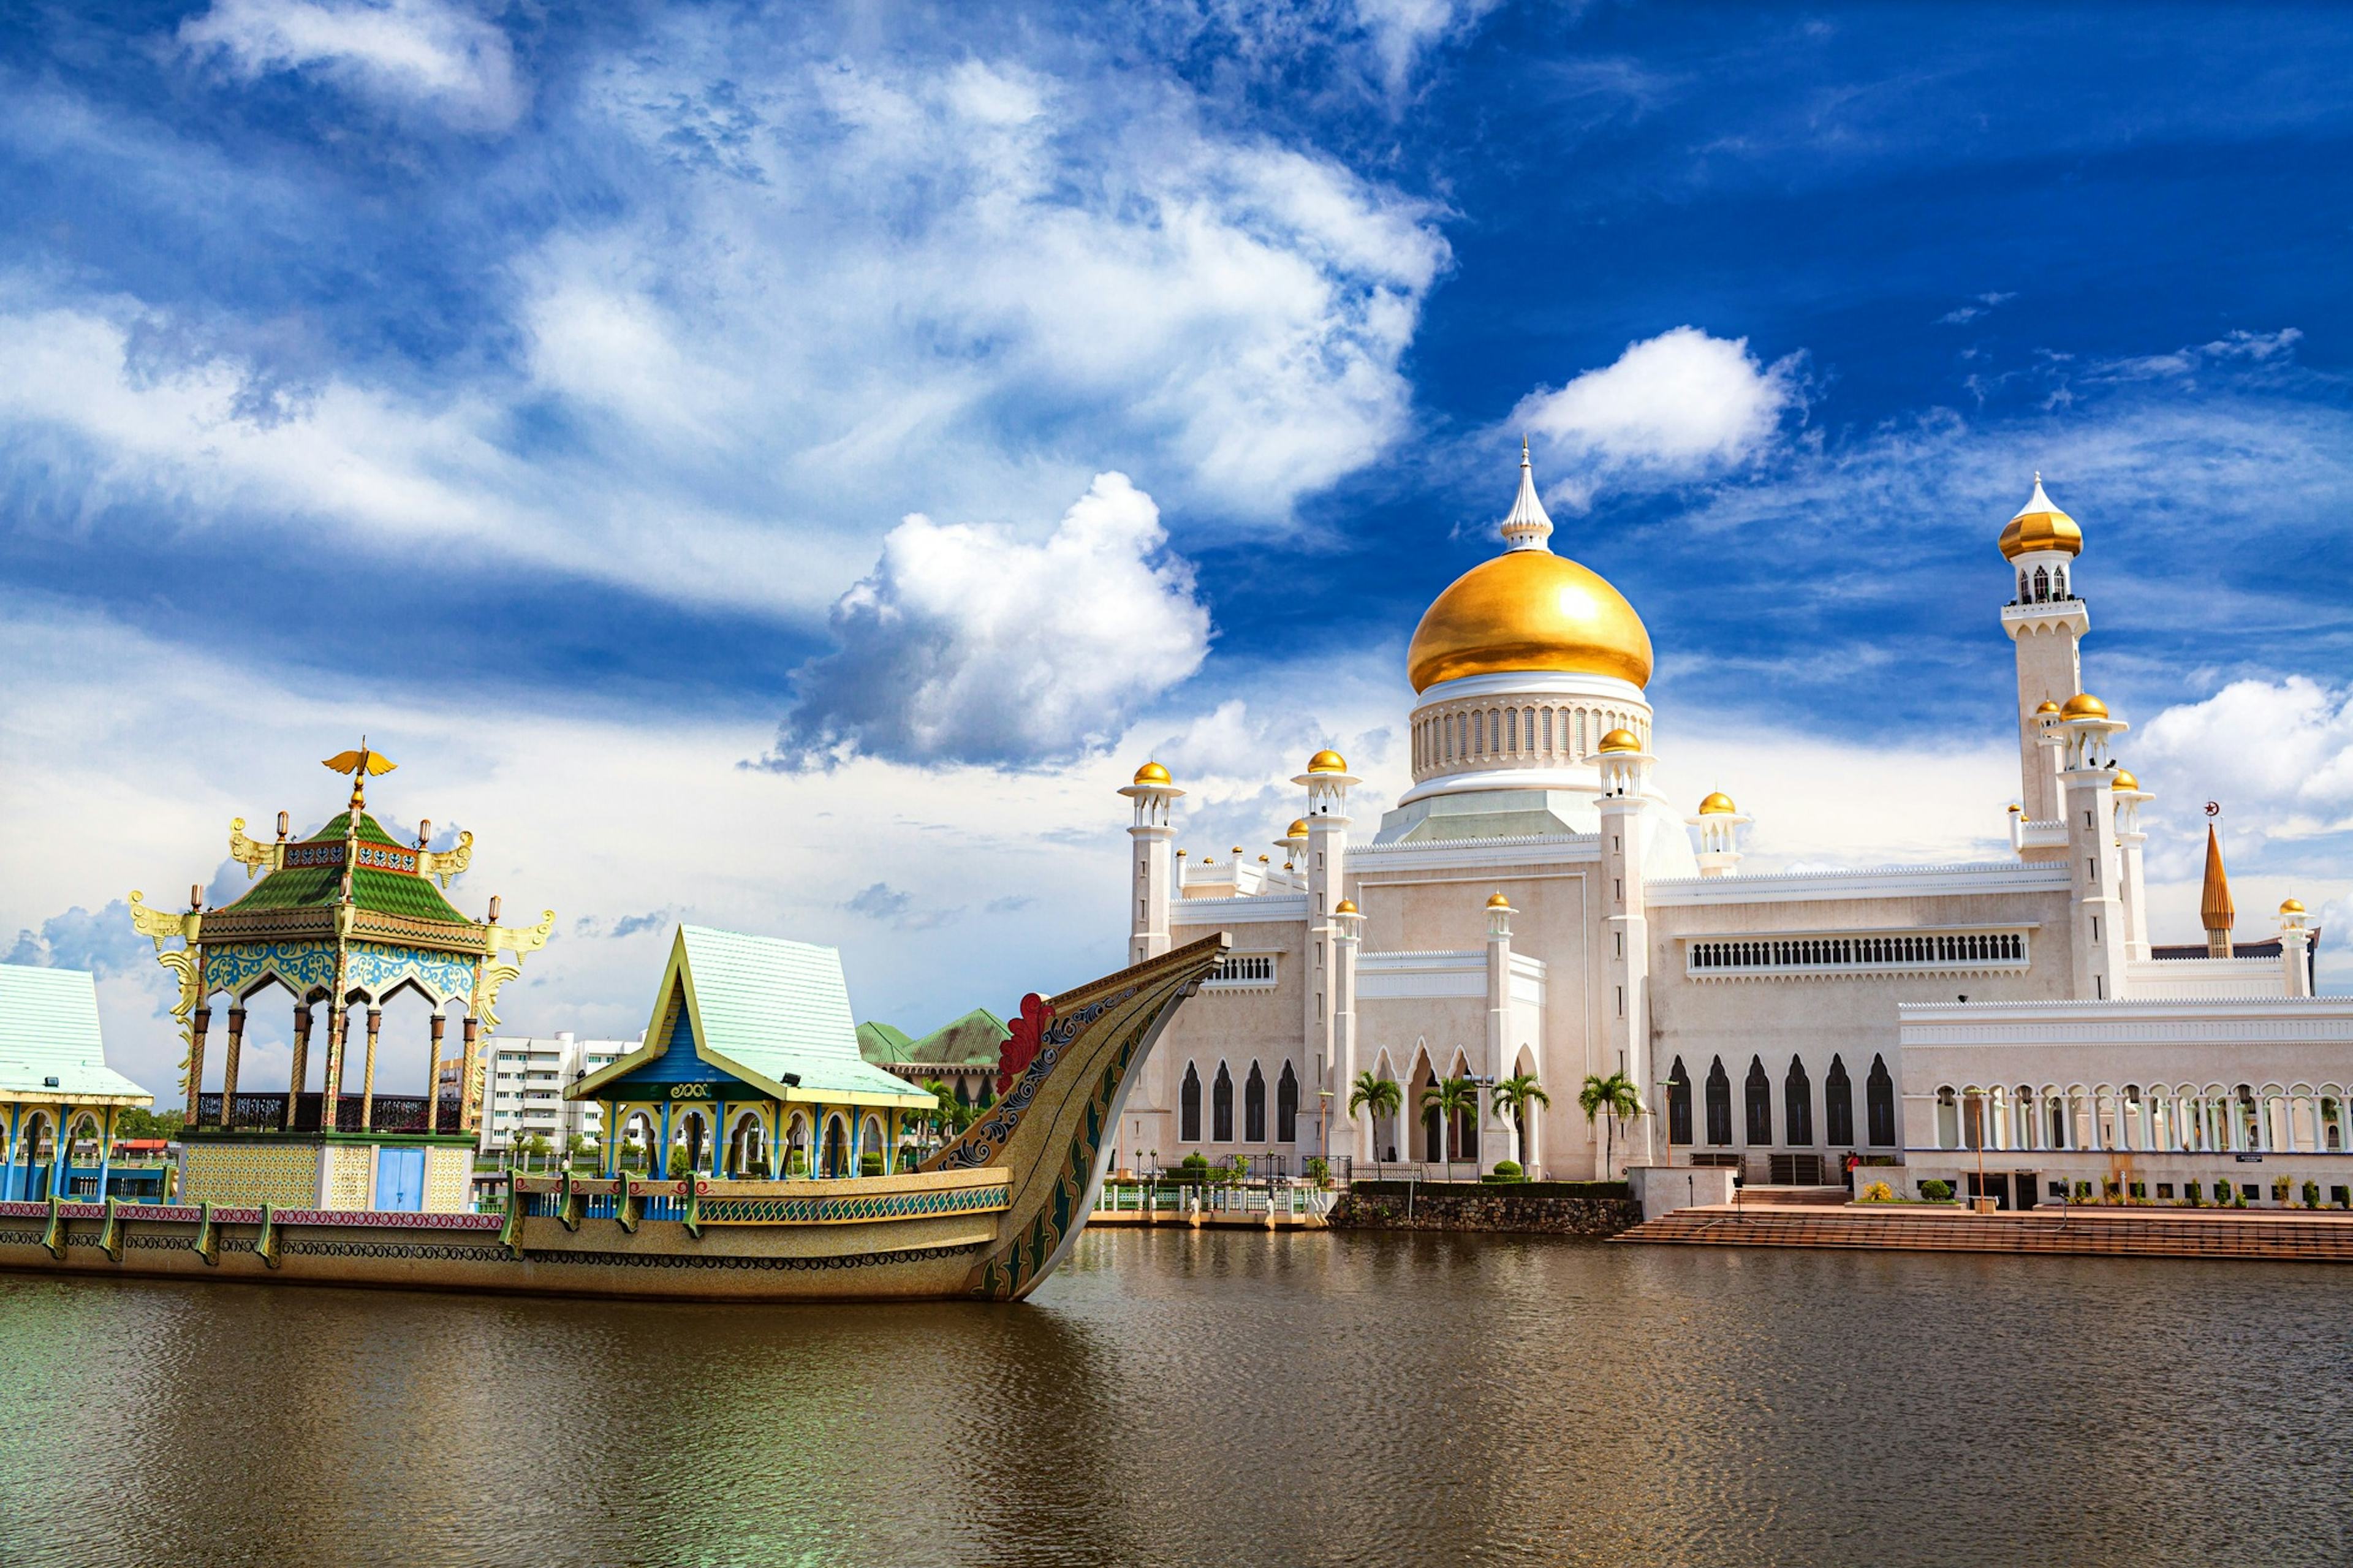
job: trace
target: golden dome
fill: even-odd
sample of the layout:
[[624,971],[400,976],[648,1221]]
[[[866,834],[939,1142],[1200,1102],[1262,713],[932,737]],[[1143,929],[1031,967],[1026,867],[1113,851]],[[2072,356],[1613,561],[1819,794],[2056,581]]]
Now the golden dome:
[[1325,749],[1318,752],[1309,760],[1306,771],[1310,773],[1343,773],[1346,772],[1345,759],[1335,751]]
[[2014,560],[2022,553],[2038,551],[2057,551],[2072,556],[2080,553],[2084,537],[2076,521],[2053,505],[2044,492],[2038,473],[2029,502],[2008,523],[2000,537],[1999,547],[2006,558]]
[[2034,710],[2038,716],[2043,715],[2055,714],[2061,711],[2059,704],[2053,700],[2046,700]]
[[1335,906],[1335,912],[1341,914],[1355,914],[1358,912],[1357,907],[1351,900],[1343,899]]
[[1700,815],[1736,815],[1736,806],[1730,797],[1719,791],[1712,793],[1704,799],[1698,808]]
[[2130,771],[2118,769],[2112,782],[2112,790],[2132,792],[2138,792],[2140,787],[2136,776]]
[[1498,890],[1490,897],[1485,905],[1490,909],[1507,909],[1511,908],[1508,899],[1502,891]]
[[1138,785],[1165,785],[1171,783],[1171,775],[1166,768],[1155,761],[1148,761],[1135,773],[1133,783]]
[[1652,670],[1653,652],[1646,628],[1627,600],[1607,580],[1575,562],[1539,548],[1511,550],[1475,565],[1445,589],[1424,614],[1408,647],[1409,679],[1418,693],[1440,681],[1498,672],[1576,672],[1614,677],[1644,687]]
[[1258,863],[1264,865],[1270,863],[1270,857],[1265,854],[1261,854],[1257,857]]
[[1283,837],[1287,839],[1306,837],[1308,834],[1308,826],[1304,819],[1296,819],[1290,826]]
[[2305,912],[2305,907],[2297,899],[2290,898],[2282,902],[2279,912],[2283,914],[2300,914]]
[[1606,732],[1599,741],[1597,750],[1604,753],[1641,752],[1641,743],[1637,737],[1625,729],[1618,728]]
[[2108,710],[2102,700],[2087,693],[2078,693],[2069,699],[2060,710],[2063,719],[2108,718]]

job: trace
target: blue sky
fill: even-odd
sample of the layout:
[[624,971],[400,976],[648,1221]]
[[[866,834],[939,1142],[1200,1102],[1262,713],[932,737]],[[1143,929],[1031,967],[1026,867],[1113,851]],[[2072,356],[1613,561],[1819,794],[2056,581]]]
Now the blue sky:
[[2353,218],[2353,24],[2328,7],[1541,5],[1359,0],[1301,6],[502,6],[454,0],[219,0],[190,5],[16,5],[0,26],[0,635],[8,644],[5,807],[26,870],[0,898],[20,956],[100,967],[118,1055],[158,1082],[157,979],[108,909],[130,887],[214,880],[227,816],[332,810],[314,763],[369,731],[405,764],[378,801],[480,836],[472,898],[560,903],[568,936],[510,996],[519,1027],[634,1030],[669,921],[684,915],[844,944],[860,1008],[914,1027],[1117,961],[1119,776],[1148,750],[1192,779],[1202,841],[1261,842],[1286,820],[1294,753],[1329,740],[1354,748],[1374,806],[1401,787],[1402,646],[1423,604],[1491,547],[1525,429],[1567,552],[1617,581],[1652,629],[1662,767],[1672,786],[1733,788],[1772,864],[1991,853],[2010,792],[1999,530],[2038,469],[2086,529],[2087,681],[2137,726],[2124,752],[2158,792],[2159,877],[2190,877],[2203,799],[2223,799],[2233,868],[2254,896],[2295,890],[2348,930],[2353,436],[2345,285]]

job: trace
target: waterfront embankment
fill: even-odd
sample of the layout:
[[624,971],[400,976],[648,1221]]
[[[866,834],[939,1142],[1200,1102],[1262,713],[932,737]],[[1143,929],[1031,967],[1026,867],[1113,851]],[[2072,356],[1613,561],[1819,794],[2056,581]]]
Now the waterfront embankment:
[[1431,1230],[1543,1234],[1590,1237],[1609,1237],[1640,1224],[1643,1213],[1624,1182],[1438,1183],[1376,1180],[1357,1182],[1335,1203],[1327,1222],[1333,1228]]
[[1618,1235],[1620,1242],[1699,1246],[1993,1253],[2353,1263],[2353,1214],[2288,1210],[2196,1210],[2117,1206],[2068,1206],[1985,1214],[1930,1205],[1854,1205],[1836,1208],[1736,1204],[1683,1208]]

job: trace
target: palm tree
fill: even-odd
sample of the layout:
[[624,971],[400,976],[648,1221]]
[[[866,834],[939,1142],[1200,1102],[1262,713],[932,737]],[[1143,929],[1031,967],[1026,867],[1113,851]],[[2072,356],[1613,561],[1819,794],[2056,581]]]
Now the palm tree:
[[1478,1099],[1477,1087],[1467,1078],[1451,1078],[1425,1087],[1420,1096],[1420,1108],[1424,1112],[1436,1111],[1442,1130],[1441,1146],[1445,1153],[1447,1178],[1451,1183],[1453,1145],[1451,1138],[1444,1136],[1444,1131],[1451,1131],[1451,1119],[1466,1110],[1476,1115]]
[[1580,1090],[1577,1101],[1590,1126],[1598,1117],[1605,1116],[1605,1169],[1614,1167],[1614,1127],[1620,1118],[1631,1119],[1643,1113],[1637,1085],[1621,1072],[1613,1072],[1606,1077],[1588,1074]]
[[1401,1087],[1393,1079],[1378,1077],[1369,1069],[1359,1074],[1352,1088],[1347,1108],[1351,1119],[1368,1110],[1377,1173],[1380,1171],[1382,1161],[1377,1125],[1383,1117],[1394,1117],[1401,1107],[1403,1097]]
[[1520,1073],[1498,1081],[1491,1089],[1491,1104],[1498,1119],[1507,1119],[1513,1123],[1515,1135],[1515,1153],[1525,1171],[1526,1160],[1524,1137],[1519,1136],[1518,1123],[1529,1108],[1549,1109],[1549,1098],[1534,1073]]

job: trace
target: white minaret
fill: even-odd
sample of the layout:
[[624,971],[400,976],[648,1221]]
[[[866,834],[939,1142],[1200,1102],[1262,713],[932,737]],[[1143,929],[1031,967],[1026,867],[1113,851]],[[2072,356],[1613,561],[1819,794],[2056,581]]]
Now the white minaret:
[[1133,842],[1130,963],[1140,963],[1170,950],[1170,910],[1173,888],[1171,804],[1185,793],[1174,785],[1167,769],[1150,760],[1136,772],[1132,784],[1118,792],[1134,802],[1134,822],[1129,830]]
[[1327,748],[1311,756],[1304,773],[1292,781],[1306,790],[1307,860],[1303,868],[1308,905],[1303,1029],[1307,1058],[1316,1066],[1316,1081],[1302,1087],[1313,1104],[1322,1108],[1324,1092],[1345,1093],[1345,1082],[1338,1080],[1336,1001],[1334,990],[1339,892],[1344,878],[1348,789],[1360,780],[1348,773],[1345,758]]
[[1330,1157],[1347,1155],[1363,1144],[1357,1158],[1370,1159],[1369,1131],[1359,1137],[1354,1118],[1347,1115],[1346,1100],[1356,1076],[1356,985],[1362,919],[1354,901],[1343,898],[1335,906],[1334,916],[1334,961],[1332,986],[1335,1065],[1317,1101],[1323,1121],[1324,1147]]
[[1698,847],[1695,858],[1702,878],[1716,878],[1733,875],[1742,857],[1739,842],[1739,829],[1752,820],[1739,813],[1731,798],[1720,791],[1712,793],[1703,800],[1696,815],[1684,820],[1697,830]]
[[2290,997],[2311,997],[2314,994],[2313,977],[2308,949],[2312,933],[2311,922],[2300,900],[2291,898],[2283,901],[2280,908],[2282,951],[2285,993]]
[[[1638,1086],[1650,1083],[1647,952],[1647,921],[1644,914],[1643,813],[1650,770],[1655,760],[1633,734],[1620,728],[1602,736],[1597,754],[1602,787],[1598,801],[1601,858],[1601,901],[1605,915],[1605,981],[1601,994],[1603,1057],[1598,1070],[1622,1073]],[[1622,1163],[1638,1156],[1631,1135],[1620,1145]],[[1601,1168],[1605,1161],[1597,1157],[1597,1177],[1610,1180],[1620,1173]],[[1643,1118],[1641,1137],[1648,1140],[1650,1118]]]
[[[1486,954],[1487,960],[1486,1076],[1494,1080],[1510,1075],[1511,1027],[1512,908],[1505,894],[1498,889],[1486,901],[1487,927]],[[1482,1136],[1481,1142],[1481,1165],[1482,1173],[1492,1172],[1500,1157],[1496,1144]],[[1509,1157],[1525,1164],[1525,1159],[1516,1146],[1516,1131],[1512,1131],[1503,1147],[1510,1149]],[[1482,1110],[1482,1119],[1495,1112],[1492,1100]]]
[[[2088,630],[2088,608],[2074,593],[2073,563],[2084,544],[2080,527],[2048,499],[2037,472],[2030,499],[2004,528],[1998,544],[2011,568],[2016,596],[2001,610],[2002,626],[2015,645],[2022,805],[2027,826],[2056,820],[2060,803],[2057,781],[2043,738],[2052,708],[2081,691],[2080,640]],[[2066,853],[2053,831],[2021,843],[2021,859],[2048,860]]]
[[2116,819],[2116,768],[2109,742],[2128,726],[2110,717],[2105,705],[2091,694],[2078,692],[2063,704],[2056,730],[2062,753],[2059,775],[2072,895],[2074,1000],[2119,1000],[2126,971],[2127,938],[2124,915],[2123,866]]
[[2113,774],[2112,793],[2121,867],[2124,929],[2126,962],[2143,962],[2151,958],[2143,857],[2147,836],[2138,823],[2139,810],[2156,795],[2142,789],[2134,774],[2120,768]]

